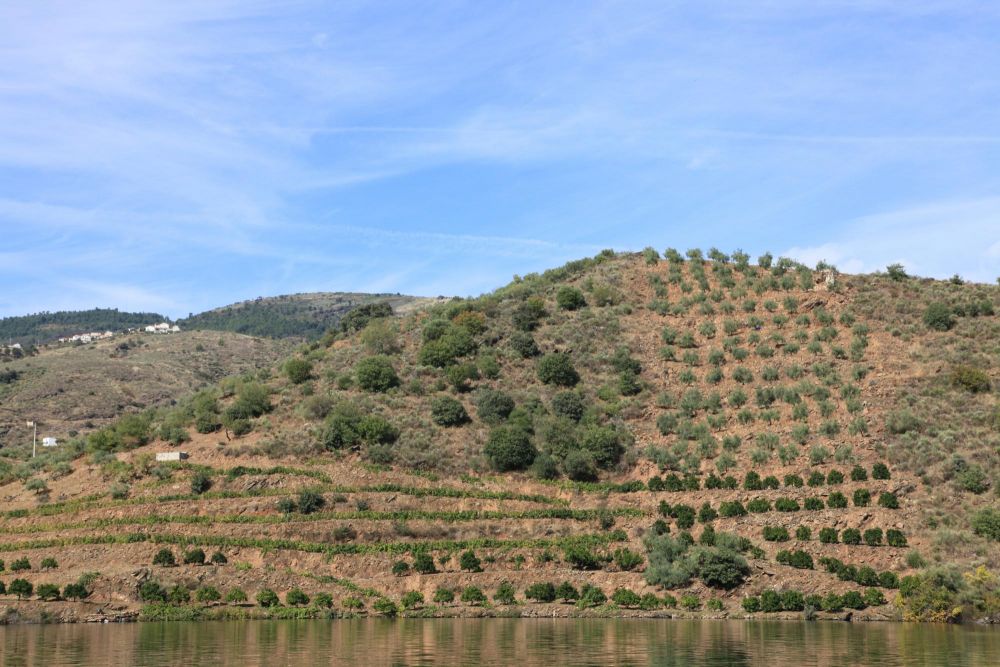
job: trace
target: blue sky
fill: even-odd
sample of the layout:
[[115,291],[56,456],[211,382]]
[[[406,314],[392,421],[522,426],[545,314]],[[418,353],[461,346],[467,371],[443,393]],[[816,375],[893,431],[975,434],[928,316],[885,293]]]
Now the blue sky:
[[707,2],[418,2],[208,0],[33,2],[0,4],[0,285],[0,315],[110,305],[180,316],[245,298],[301,291],[348,290],[470,295],[601,249],[717,247],[789,255],[810,263],[824,259],[847,271],[876,270],[898,260],[916,274],[993,282],[1000,270],[1000,3],[954,0],[774,0]]

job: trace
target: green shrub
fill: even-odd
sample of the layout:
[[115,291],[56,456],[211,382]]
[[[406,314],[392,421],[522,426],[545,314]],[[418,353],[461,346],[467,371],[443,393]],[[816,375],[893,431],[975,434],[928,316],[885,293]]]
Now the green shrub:
[[225,597],[225,602],[236,604],[245,603],[248,599],[247,595],[241,588],[233,588],[228,591]]
[[529,435],[519,428],[504,426],[492,428],[483,452],[497,471],[523,470],[531,465],[537,455],[537,451],[532,443]]
[[880,546],[883,541],[883,531],[879,528],[875,528],[871,529],[864,530],[863,539],[868,546]]
[[878,462],[872,466],[872,478],[878,480],[886,480],[890,479],[890,475],[888,467],[884,463]]
[[690,594],[686,594],[681,596],[679,603],[681,608],[690,611],[695,611],[701,608],[701,604],[700,600],[696,595]]
[[90,594],[90,592],[84,584],[80,582],[74,582],[66,585],[63,590],[63,597],[67,599],[74,599],[79,600],[87,598]]
[[155,555],[152,561],[153,565],[157,565],[167,567],[176,566],[176,561],[175,556],[171,550],[167,548],[161,548]]
[[592,454],[596,465],[602,468],[608,468],[618,463],[624,451],[621,433],[612,427],[603,427],[593,426],[584,430],[580,440],[581,447]]
[[764,490],[763,482],[758,473],[750,470],[745,476],[743,487],[746,490]]
[[141,584],[138,591],[140,599],[145,602],[167,602],[167,593],[158,582],[151,580],[147,580]]
[[811,540],[812,530],[807,526],[798,526],[796,530],[796,539],[802,541],[806,541]]
[[280,606],[280,601],[277,593],[270,589],[263,589],[257,593],[256,600],[258,605],[265,608]]
[[965,365],[955,367],[951,372],[950,379],[952,385],[957,388],[963,389],[972,393],[985,393],[990,391],[991,387],[991,382],[986,372],[979,368]]
[[373,610],[378,613],[384,616],[391,617],[396,616],[398,612],[398,606],[391,600],[384,597],[380,597],[373,603]]
[[459,558],[459,566],[463,571],[474,572],[482,572],[482,567],[481,560],[476,556],[475,552],[470,549],[463,552]]
[[578,600],[580,595],[579,591],[568,581],[563,581],[555,590],[555,597],[556,597],[566,603],[573,601]]
[[453,602],[455,598],[455,593],[453,589],[440,586],[436,588],[433,598],[433,602],[437,604],[449,604]]
[[780,512],[793,512],[801,510],[798,502],[793,499],[783,497],[777,499],[774,505],[776,510]]
[[890,432],[896,435],[919,430],[921,427],[921,422],[911,410],[907,409],[890,412],[886,419],[886,427]]
[[932,330],[943,331],[949,330],[953,327],[955,322],[952,310],[948,305],[941,302],[933,302],[928,305],[923,314],[923,321],[926,326]]
[[199,548],[195,548],[184,552],[183,559],[184,564],[204,565],[205,561],[205,554],[203,550]]
[[842,493],[838,491],[830,494],[827,500],[827,506],[832,509],[835,508],[845,508],[849,505],[846,496]]
[[48,601],[57,600],[60,598],[60,591],[57,585],[49,583],[38,584],[38,586],[35,593],[40,599]]
[[764,498],[758,497],[748,502],[747,507],[748,511],[754,513],[763,513],[771,511],[771,502]]
[[480,392],[476,399],[477,414],[481,420],[488,424],[496,425],[506,420],[514,409],[515,405],[513,398],[505,392],[487,389]]
[[601,563],[597,556],[587,547],[578,543],[574,543],[564,547],[564,559],[573,569],[588,570],[595,570],[601,568]]
[[639,595],[629,589],[620,587],[613,592],[611,600],[615,604],[621,607],[630,608],[640,606],[641,599]]
[[843,530],[841,537],[843,544],[857,545],[861,543],[862,539],[861,532],[857,529],[850,528]]
[[17,596],[19,600],[32,595],[34,588],[31,583],[24,579],[18,578],[11,581],[8,587],[8,593]]
[[837,612],[842,611],[843,607],[842,597],[835,593],[831,592],[823,597],[821,608],[827,612]]
[[986,508],[977,512],[972,519],[972,525],[974,533],[994,541],[1000,541],[1000,510],[990,508]]
[[58,564],[55,558],[51,557],[47,557],[42,559],[40,563],[40,569],[44,571],[45,570],[55,569],[58,568]]
[[208,474],[202,471],[196,471],[191,478],[190,484],[191,492],[194,494],[199,495],[205,492],[211,488],[212,482]]
[[366,391],[375,393],[384,392],[399,385],[400,381],[389,357],[382,355],[375,355],[361,359],[355,367],[355,373],[359,387]]
[[433,574],[437,572],[433,558],[427,552],[419,551],[414,556],[413,570],[421,574]]
[[898,547],[907,547],[907,540],[904,534],[899,529],[888,529],[886,532],[886,540],[889,546]]
[[777,552],[775,559],[778,563],[785,564],[800,569],[814,569],[814,564],[811,555],[806,552],[800,550],[784,551]]
[[646,611],[651,611],[659,609],[662,605],[662,601],[653,594],[651,593],[647,593],[642,595],[639,602],[639,609]]
[[404,609],[409,610],[417,608],[424,604],[424,597],[422,593],[418,591],[409,591],[404,593],[400,600],[401,605]]
[[955,482],[961,489],[976,494],[981,494],[988,490],[990,485],[990,481],[986,473],[980,465],[966,465],[955,475]]
[[745,516],[747,511],[740,501],[724,501],[720,504],[719,511],[720,516],[724,517]]
[[487,601],[486,595],[478,587],[470,586],[463,589],[460,600],[464,603],[475,606],[483,604]]
[[556,301],[559,308],[565,310],[577,310],[586,306],[586,301],[582,292],[578,289],[567,286],[562,286],[557,292],[556,297]]
[[461,426],[469,421],[469,416],[464,406],[460,401],[448,396],[439,396],[434,398],[431,404],[431,413],[433,422],[438,425],[448,427]]
[[539,362],[537,368],[538,377],[543,383],[567,387],[575,386],[581,378],[575,369],[569,356],[564,353],[552,353],[542,357]]
[[515,587],[509,582],[503,581],[498,586],[493,596],[494,602],[500,605],[511,605],[516,604]]
[[598,475],[594,457],[591,453],[586,451],[574,450],[567,455],[563,462],[563,469],[567,476],[574,481],[595,481]]
[[862,596],[858,591],[850,591],[841,596],[841,602],[844,607],[857,610],[864,609],[866,605]]
[[322,509],[325,504],[325,499],[319,492],[309,489],[305,489],[299,492],[297,504],[298,511],[303,514],[312,514]]
[[823,527],[819,533],[819,539],[821,543],[837,543],[839,535],[837,529],[830,527]]
[[[549,603],[554,602],[559,594],[555,586],[549,582],[540,582],[530,585],[525,591],[525,597],[540,603]],[[564,600],[575,599],[578,595],[574,588],[569,597],[563,597]],[[566,582],[560,588],[564,594],[568,591],[562,587],[567,585],[571,588],[573,587]]]
[[479,368],[475,365],[470,363],[463,363],[450,366],[445,370],[445,375],[455,391],[462,393],[467,392],[471,387],[471,382],[480,378]]
[[824,501],[820,498],[816,497],[806,497],[803,502],[804,509],[811,511],[816,511],[823,510],[825,507]]
[[581,590],[579,599],[577,602],[577,606],[584,608],[601,606],[607,602],[607,598],[601,589],[585,583]]
[[311,377],[312,369],[312,363],[305,359],[294,357],[285,362],[284,367],[284,371],[286,375],[293,384],[301,384],[307,381]]
[[778,541],[776,542],[786,541],[790,539],[788,531],[785,527],[779,526],[765,526],[763,529],[763,538],[768,541]]
[[856,489],[853,494],[853,499],[855,507],[865,507],[870,505],[871,499],[871,493],[866,489]]
[[516,331],[511,336],[509,340],[510,347],[524,359],[532,358],[539,355],[540,351],[534,339],[530,333],[520,331]]
[[579,422],[585,412],[586,406],[580,394],[575,391],[564,391],[556,394],[552,400],[552,409],[554,414],[574,422]]
[[748,613],[756,613],[761,611],[761,598],[757,596],[750,596],[742,599],[741,604],[743,609]]
[[187,605],[190,601],[190,594],[189,590],[180,584],[177,584],[171,588],[168,594],[168,601],[174,605]]
[[626,548],[617,549],[613,554],[613,558],[616,565],[623,571],[631,571],[643,564],[644,558],[640,555]]
[[893,493],[889,492],[883,492],[879,494],[878,505],[887,509],[899,509],[899,504],[897,496]]
[[214,602],[221,599],[221,593],[215,588],[211,586],[205,586],[200,588],[196,591],[195,598],[198,602]]

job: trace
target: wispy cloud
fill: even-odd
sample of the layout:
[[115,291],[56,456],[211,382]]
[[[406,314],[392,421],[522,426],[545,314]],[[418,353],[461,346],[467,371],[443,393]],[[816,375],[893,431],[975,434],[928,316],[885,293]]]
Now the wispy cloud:
[[[987,275],[994,267],[987,243],[941,241],[940,261],[878,239],[893,225],[871,211],[906,211],[907,223],[930,230],[949,215],[990,221],[988,214],[959,207],[920,215],[921,201],[984,202],[999,184],[1000,92],[992,74],[1000,65],[1000,10],[990,2],[927,0],[734,1],[681,4],[645,0],[572,3],[329,3],[318,0],[198,0],[66,3],[44,1],[0,4],[0,280],[18,285],[18,297],[0,304],[0,315],[104,299],[186,311],[256,294],[312,288],[475,293],[510,277],[606,247],[739,245],[758,248],[796,246],[803,256],[826,252],[869,269],[889,256],[931,273]],[[963,239],[991,231],[970,221]]]
[[[852,221],[837,232],[835,239],[818,246],[789,248],[784,254],[809,264],[824,260],[833,263],[846,272],[866,272],[882,270],[891,263],[901,263],[912,273],[924,276],[944,278],[957,273],[966,279],[981,282],[992,282],[1000,276],[1000,196],[973,200],[935,202],[867,216]],[[955,262],[956,255],[964,258],[962,262]]]

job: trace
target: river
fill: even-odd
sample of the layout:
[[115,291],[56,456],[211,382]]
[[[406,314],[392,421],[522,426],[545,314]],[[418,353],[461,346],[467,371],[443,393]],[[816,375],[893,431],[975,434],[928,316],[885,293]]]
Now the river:
[[847,666],[995,667],[1000,664],[1000,628],[961,626],[827,622],[627,619],[511,619],[373,619],[318,621],[181,622],[104,625],[27,625],[0,627],[0,665],[54,667],[93,665],[141,665],[145,667],[213,665],[244,667],[291,665],[393,665],[515,665],[519,667],[555,667],[565,665],[625,665],[666,667],[813,666]]

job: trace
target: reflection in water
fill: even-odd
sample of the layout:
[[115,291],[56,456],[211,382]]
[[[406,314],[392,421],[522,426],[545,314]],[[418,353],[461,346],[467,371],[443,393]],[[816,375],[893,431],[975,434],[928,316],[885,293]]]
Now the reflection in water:
[[285,665],[512,665],[532,667],[627,665],[665,667],[738,667],[796,665],[823,667],[866,665],[881,667],[922,666],[988,667],[997,665],[1000,652],[1000,630],[976,627],[886,624],[658,620],[644,619],[364,619],[331,621],[274,621],[26,626],[0,627],[0,663],[3,667],[104,665],[191,666],[208,664],[238,667]]

